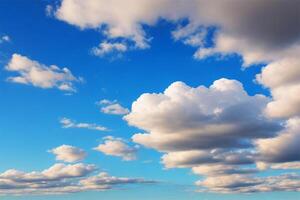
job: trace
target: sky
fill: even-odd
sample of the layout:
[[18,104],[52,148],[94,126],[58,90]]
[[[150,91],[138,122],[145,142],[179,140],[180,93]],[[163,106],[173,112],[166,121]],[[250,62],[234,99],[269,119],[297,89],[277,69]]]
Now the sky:
[[0,136],[0,198],[6,200],[105,200],[154,200],[255,200],[259,199],[274,200],[296,200],[300,198],[300,147],[300,60],[298,55],[300,48],[300,1],[268,0],[241,1],[237,0],[212,1],[198,0],[36,0],[1,0],[0,5]]

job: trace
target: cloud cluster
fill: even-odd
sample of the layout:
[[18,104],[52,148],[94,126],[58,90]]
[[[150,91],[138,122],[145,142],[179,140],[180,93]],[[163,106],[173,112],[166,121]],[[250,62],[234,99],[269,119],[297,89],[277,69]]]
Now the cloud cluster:
[[100,100],[102,101],[97,102],[97,105],[101,106],[101,112],[106,113],[104,114],[120,115],[124,115],[129,113],[129,110],[118,103],[116,100],[112,101],[106,99]]
[[76,78],[71,72],[68,68],[60,68],[55,65],[47,66],[36,61],[30,59],[24,56],[17,54],[13,54],[11,59],[5,68],[8,71],[14,72],[19,75],[8,77],[8,81],[21,84],[34,85],[32,86],[43,88],[56,88],[63,91],[70,92],[76,92],[76,88],[74,86],[74,82],[80,82],[83,80],[80,78]]
[[[99,47],[94,48],[101,53],[115,50],[126,51],[131,44],[136,48],[149,48],[149,37],[144,26],[154,26],[161,18],[178,26],[172,32],[173,38],[186,44],[198,48],[193,56],[197,59],[203,59],[209,56],[218,55],[224,56],[236,53],[242,57],[244,67],[261,63],[269,63],[257,77],[257,81],[271,90],[273,101],[268,104],[266,110],[270,117],[288,117],[300,115],[300,104],[299,95],[295,95],[300,87],[299,75],[300,71],[298,53],[300,49],[300,1],[268,0],[262,1],[258,0],[246,1],[229,0],[223,1],[213,0],[209,1],[201,0],[192,0],[187,3],[183,0],[130,0],[125,2],[118,0],[108,2],[104,0],[97,1],[89,0],[84,1],[76,0],[62,0],[58,7],[53,11],[56,18],[84,29],[100,29],[108,42],[105,48]],[[206,41],[212,37],[212,44]]]
[[300,158],[298,145],[299,141],[299,117],[288,120],[284,127],[279,120],[270,118],[265,114],[265,109],[272,100],[262,95],[249,96],[238,81],[225,79],[218,79],[210,87],[201,86],[194,88],[180,82],[173,83],[162,93],[144,93],[132,105],[131,112],[123,118],[130,124],[146,132],[133,135],[133,141],[147,147],[163,152],[162,162],[166,168],[191,168],[194,173],[206,177],[203,181],[196,182],[201,191],[222,192],[253,192],[276,191],[299,191],[298,182],[299,175],[283,175],[258,178],[255,174],[268,167],[272,169],[294,169],[299,167],[298,162]]
[[56,164],[51,167],[40,172],[36,171],[28,172],[28,173],[12,169],[4,172],[0,174],[0,195],[22,195],[41,194],[45,195],[50,194],[54,194],[71,193],[89,191],[104,191],[113,189],[125,185],[136,184],[153,183],[153,181],[147,181],[143,179],[135,178],[115,177],[111,176],[104,172],[101,172],[95,175],[90,175],[96,171],[95,165],[88,165],[80,163],[78,164],[69,165],[61,164]]
[[62,145],[53,149],[49,150],[49,152],[54,154],[55,156],[56,154],[56,160],[60,161],[69,162],[75,162],[82,161],[86,156],[87,155],[85,151],[79,148],[68,145]]
[[284,174],[279,176],[259,177],[254,177],[242,175],[230,175],[220,176],[216,177],[212,176],[208,178],[203,181],[199,181],[195,184],[200,187],[199,191],[203,192],[204,191],[222,193],[248,193],[261,192],[284,191],[300,191],[300,186],[299,188],[300,180],[300,176],[296,174]]
[[[154,1],[140,0],[142,1],[131,0],[127,2],[115,0],[107,2],[102,0],[98,1],[89,0],[85,1],[75,0],[63,0],[58,8],[54,13],[55,17],[70,24],[80,27],[82,29],[90,28],[97,29],[101,28],[103,33],[108,39],[113,40],[121,37],[127,39],[134,43],[133,48],[138,48],[143,49],[148,47],[148,40],[144,31],[141,23],[145,22],[148,23],[152,23],[156,20],[157,16],[156,12],[159,12],[161,3],[158,1]],[[154,7],[156,9],[155,13],[148,11],[154,11]]]
[[95,146],[94,150],[99,151],[107,155],[115,156],[120,157],[124,160],[127,161],[135,160],[137,157],[137,155],[138,147],[134,146],[135,147],[130,147],[124,140],[120,138],[116,138],[111,136],[108,136],[103,138],[104,140],[104,142],[96,147]]
[[[252,175],[259,169],[287,169],[299,167],[299,152],[300,98],[298,94],[300,90],[300,61],[298,54],[300,50],[300,1],[268,0],[239,1],[235,0],[218,1],[192,0],[187,3],[183,0],[130,0],[125,2],[121,0],[99,1],[62,0],[56,9],[52,10],[56,18],[81,28],[100,30],[106,40],[92,50],[96,55],[103,56],[109,53],[124,52],[131,49],[144,49],[149,47],[151,38],[144,27],[153,25],[162,18],[178,26],[172,33],[173,39],[196,48],[195,59],[203,59],[209,56],[223,56],[234,54],[241,56],[244,67],[262,63],[266,65],[256,77],[256,82],[270,90],[272,98],[268,98],[262,95],[249,96],[238,81],[222,79],[216,81],[208,88],[203,86],[192,88],[180,82],[173,83],[164,93],[154,94],[144,94],[133,103],[131,112],[123,118],[131,125],[135,126],[146,132],[133,135],[133,141],[164,153],[162,161],[166,168],[179,167],[191,167],[195,173],[205,175],[206,179],[197,183],[200,187],[216,192],[295,191],[299,191],[299,176],[292,174],[258,178]],[[130,112],[118,104],[107,101],[107,106],[102,107],[102,113],[126,114]],[[284,127],[281,126],[281,120],[287,120]],[[212,34],[212,44],[206,40],[210,38]],[[258,168],[252,167],[255,162]]]
[[[202,58],[214,54],[226,54],[237,53],[243,56],[244,61],[246,66],[247,65],[263,61],[270,61],[277,58],[277,56],[283,56],[282,52],[289,53],[289,48],[299,48],[300,30],[300,15],[298,11],[300,5],[298,1],[271,0],[263,1],[256,0],[252,1],[239,1],[233,0],[221,1],[213,0],[208,2],[204,0],[191,0],[188,4],[182,0],[130,0],[125,2],[118,0],[114,0],[109,2],[102,0],[96,2],[92,0],[81,1],[79,0],[62,0],[61,3],[54,12],[55,18],[84,29],[90,28],[95,29],[101,29],[103,34],[110,40],[122,38],[134,43],[134,46],[141,49],[149,47],[149,37],[146,32],[144,26],[153,26],[160,18],[182,26],[174,32],[178,32],[181,34],[174,34],[179,38],[184,39],[185,44],[199,47],[198,51],[194,54],[196,58]],[[205,47],[201,41],[203,37],[202,30],[210,27],[215,27],[218,29],[215,35],[213,47]],[[180,25],[182,19],[188,19],[188,25]]]
[[[63,0],[55,12],[55,16],[59,19],[83,29],[88,28],[102,28],[102,32],[109,39],[123,38],[134,43],[136,47],[143,48],[149,46],[148,36],[144,28],[145,25],[152,26],[160,19],[164,19],[178,25],[177,29],[172,32],[174,39],[183,41],[184,43],[199,48],[193,57],[202,59],[212,55],[218,55],[239,54],[243,59],[244,67],[259,63],[269,63],[257,77],[257,81],[271,90],[273,100],[268,104],[266,111],[270,117],[287,117],[300,116],[300,98],[296,94],[300,87],[299,73],[299,59],[297,53],[300,49],[300,22],[299,1],[270,0],[264,1],[238,1],[234,0],[222,1],[191,0],[188,4],[181,0],[156,0],[152,1],[142,0],[131,0],[126,3],[127,10],[123,10],[125,3],[117,0],[108,2],[104,1],[93,1]],[[206,45],[207,35],[211,26],[215,28],[213,35],[213,45]],[[108,45],[110,49],[119,49],[123,51],[128,48],[112,48],[114,45]],[[182,19],[188,19],[187,24],[181,24]]]
[[61,124],[63,128],[74,128],[87,129],[101,131],[108,131],[108,128],[105,127],[100,125],[87,123],[78,123],[68,118],[62,118],[60,121]]

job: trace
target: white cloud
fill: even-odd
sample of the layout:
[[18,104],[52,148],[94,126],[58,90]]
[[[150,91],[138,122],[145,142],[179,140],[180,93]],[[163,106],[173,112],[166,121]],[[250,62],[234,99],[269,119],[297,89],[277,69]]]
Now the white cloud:
[[0,195],[48,195],[70,193],[89,191],[104,191],[113,189],[119,186],[134,184],[154,183],[154,181],[147,181],[143,179],[137,178],[116,177],[108,175],[107,173],[101,172],[95,175],[91,174],[96,171],[95,165],[87,165],[80,163],[71,165],[60,164],[56,164],[51,167],[40,172],[38,171],[24,172],[13,169],[8,170],[0,174]]
[[296,174],[285,174],[277,176],[261,177],[255,177],[247,175],[239,175],[235,174],[233,175],[226,175],[215,177],[213,176],[205,179],[205,180],[196,182],[196,185],[200,187],[199,191],[223,193],[245,193],[262,192],[285,191],[300,191],[299,185],[300,183],[300,176]]
[[88,188],[95,189],[95,187],[103,186],[107,187],[104,189],[111,189],[114,185],[131,184],[139,184],[150,183],[154,183],[154,181],[146,181],[143,179],[137,179],[122,177],[117,177],[111,176],[108,174],[104,172],[102,172],[98,174],[98,175],[90,177],[81,181],[81,184]]
[[122,53],[127,51],[128,50],[126,44],[117,42],[114,43],[105,41],[103,42],[101,42],[98,47],[96,47],[92,48],[92,52],[94,55],[102,57],[109,54],[116,53],[120,56],[121,54]]
[[[145,133],[135,134],[132,140],[145,146],[153,148],[164,153],[163,162],[166,167],[181,167],[192,166],[202,168],[196,165],[210,162],[212,168],[217,168],[221,165],[226,165],[225,169],[237,171],[242,169],[233,166],[226,159],[228,154],[238,161],[246,157],[249,162],[260,162],[264,165],[292,166],[290,161],[300,157],[297,153],[298,129],[300,123],[297,119],[300,115],[300,99],[298,94],[300,89],[300,74],[298,53],[300,49],[300,22],[299,1],[266,0],[242,1],[231,0],[225,1],[218,1],[192,0],[187,3],[183,0],[131,0],[124,2],[120,0],[115,0],[108,2],[103,0],[97,1],[63,0],[56,11],[56,17],[61,20],[84,29],[90,28],[100,30],[105,35],[108,42],[124,41],[129,50],[133,42],[133,47],[143,49],[149,47],[150,37],[145,30],[144,26],[153,26],[160,18],[175,24],[178,28],[172,32],[173,38],[181,41],[185,44],[198,48],[194,55],[195,59],[203,59],[209,56],[217,55],[224,56],[231,54],[237,54],[241,56],[244,67],[260,63],[268,63],[256,79],[260,84],[271,90],[272,100],[260,95],[248,96],[239,83],[227,81],[218,81],[209,88],[202,87],[196,88],[191,88],[181,83],[172,84],[163,94],[143,94],[133,105],[132,110],[125,118],[129,123],[145,131]],[[249,192],[253,191],[292,190],[298,190],[293,185],[293,176],[281,176],[264,179],[242,176],[225,176],[220,178],[221,185],[210,184],[213,179],[206,182],[213,191],[240,191]],[[272,118],[289,119],[285,130],[279,132],[279,122]],[[212,45],[208,46],[206,40],[213,26],[214,29]],[[253,147],[253,140],[258,140],[258,147]],[[273,146],[271,150],[267,145]],[[184,24],[181,19],[186,19]],[[260,140],[266,137],[272,138]]]
[[[137,134],[132,137],[135,142],[154,149],[163,153],[162,162],[166,168],[191,168],[195,174],[204,176],[204,180],[197,183],[200,191],[221,192],[252,192],[275,191],[297,191],[295,179],[299,176],[283,175],[260,178],[254,175],[265,165],[272,165],[271,169],[278,169],[283,168],[290,169],[298,167],[298,165],[286,162],[296,161],[300,158],[297,147],[298,141],[298,120],[294,119],[289,121],[286,127],[281,127],[281,122],[265,116],[265,108],[271,100],[263,95],[248,96],[239,81],[224,79],[216,80],[210,87],[201,86],[194,88],[180,82],[173,83],[162,93],[144,93],[132,105],[131,112],[123,118],[130,124],[146,132]],[[252,164],[259,162],[263,164],[256,167]]]
[[76,128],[87,129],[101,131],[108,131],[108,128],[107,128],[103,126],[92,123],[93,124],[87,123],[78,123],[68,118],[62,118],[60,121],[61,124],[63,128]]
[[101,112],[105,113],[106,114],[120,115],[124,115],[129,113],[129,110],[126,108],[125,108],[118,103],[117,103],[116,99],[115,101],[112,101],[105,99],[102,100],[96,103],[101,106]]
[[131,112],[123,118],[130,124],[146,131],[146,133],[136,134],[133,136],[133,140],[148,147],[151,147],[161,151],[182,151],[220,148],[249,147],[251,144],[251,139],[269,137],[273,135],[280,128],[277,123],[266,118],[263,114],[263,110],[269,101],[268,98],[262,95],[249,96],[244,90],[240,82],[233,80],[221,79],[216,81],[208,88],[201,86],[194,88],[188,86],[181,82],[176,82],[170,85],[163,93],[155,94],[143,94],[133,103]]
[[[84,29],[90,28],[95,29],[101,29],[103,34],[109,39],[113,40],[119,38],[127,39],[129,43],[133,42],[135,47],[143,49],[149,47],[149,38],[144,28],[145,25],[152,26],[161,18],[181,26],[181,19],[188,19],[188,24],[177,29],[177,39],[182,39],[186,44],[200,47],[195,54],[196,59],[216,53],[225,54],[239,53],[243,57],[245,65],[274,60],[287,54],[282,54],[295,46],[300,46],[300,39],[299,35],[300,31],[299,14],[298,10],[299,2],[295,1],[268,0],[263,2],[258,0],[252,1],[238,1],[234,0],[222,1],[213,0],[208,2],[204,0],[191,0],[188,4],[183,0],[133,0],[125,1],[115,0],[108,2],[104,0],[95,1],[91,0],[82,1],[78,0],[63,0],[55,12],[56,18]],[[203,45],[201,38],[203,38],[202,30],[212,26],[217,27],[217,34],[215,35],[214,46],[207,50]]]
[[286,126],[286,127],[277,137],[265,139],[261,139],[256,142],[257,144],[258,151],[260,154],[261,160],[266,162],[273,163],[280,163],[285,162],[300,161],[300,153],[299,149],[300,137],[300,118],[292,118],[287,121]]
[[96,2],[92,0],[83,1],[77,0],[64,0],[56,11],[55,15],[59,19],[73,25],[80,27],[81,29],[90,28],[97,29],[102,27],[103,34],[107,36],[107,39],[114,39],[122,37],[134,42],[134,46],[137,48],[143,49],[148,47],[148,40],[145,35],[146,35],[140,22],[154,23],[158,15],[152,12],[154,7],[158,13],[160,9],[160,2],[143,0],[138,1],[134,0],[126,1],[109,1],[109,2],[101,0]]
[[288,170],[293,169],[300,169],[300,162],[298,161],[287,162],[279,163],[271,163],[260,161],[259,160],[256,164],[257,168],[260,170],[277,169],[275,170],[280,169]]
[[104,138],[104,142],[96,147],[95,146],[94,150],[99,151],[107,155],[115,156],[120,157],[124,160],[127,161],[136,160],[137,156],[136,154],[137,154],[138,149],[136,146],[132,147],[131,147],[123,140],[119,138],[111,137],[113,136],[109,136]]
[[55,156],[56,154],[56,160],[60,161],[71,162],[75,162],[82,161],[86,156],[87,155],[85,151],[79,148],[68,145],[62,145],[53,149],[49,150],[49,152],[54,154]]
[[4,68],[8,71],[15,72],[19,75],[9,77],[8,80],[12,82],[23,84],[32,85],[36,87],[45,88],[56,88],[68,92],[76,92],[74,85],[75,82],[81,82],[81,78],[76,78],[71,72],[68,68],[60,68],[54,65],[48,66],[45,65],[21,55],[17,54],[13,54],[13,55],[8,65]]
[[11,40],[9,36],[8,35],[4,35],[0,37],[0,44],[6,42],[10,42]]
[[[182,40],[184,44],[190,45],[198,48],[194,55],[195,59],[203,59],[209,56],[216,55],[226,56],[232,54],[237,54],[242,57],[244,67],[260,63],[270,63],[262,73],[262,84],[270,89],[274,100],[268,105],[267,112],[273,117],[289,117],[299,115],[300,101],[298,95],[294,95],[300,88],[299,80],[291,84],[288,80],[280,85],[270,83],[270,79],[276,80],[294,74],[294,79],[300,73],[298,69],[299,61],[297,53],[300,49],[300,13],[298,9],[300,5],[299,1],[266,0],[242,1],[231,0],[223,1],[212,0],[208,2],[204,0],[191,0],[188,4],[182,0],[132,0],[124,2],[115,0],[108,3],[104,0],[97,1],[89,0],[85,1],[73,0],[63,0],[56,11],[56,17],[61,20],[84,29],[89,28],[98,29],[102,27],[102,33],[107,36],[108,43],[118,43],[114,40],[121,38],[125,40],[124,45],[129,47],[132,42],[139,48],[149,47],[149,38],[143,26],[154,26],[159,19],[164,19],[179,26],[171,32],[175,40]],[[212,45],[206,45],[207,35],[211,27],[215,27]],[[188,19],[187,23],[182,23],[182,19]],[[126,48],[118,48],[123,50]]]
[[281,60],[275,61],[269,64],[263,68],[261,74],[257,75],[256,79],[263,85],[271,90],[271,93],[273,97],[273,101],[269,103],[266,109],[267,114],[271,117],[277,117],[286,118],[291,117],[300,116],[300,96],[296,94],[298,94],[300,90],[300,59],[297,57],[289,57]]
[[[187,167],[192,169],[195,174],[204,176],[204,180],[198,181],[199,191],[228,193],[235,192],[243,192],[247,193],[256,192],[283,191],[299,191],[299,175],[284,175],[264,177],[258,177],[254,175],[261,169],[298,169],[300,156],[298,146],[299,142],[299,118],[288,119],[284,129],[280,128],[280,121],[270,119],[265,116],[265,109],[271,100],[261,95],[249,96],[238,81],[220,79],[208,88],[201,86],[194,88],[188,86],[181,82],[172,83],[163,93],[153,94],[143,94],[134,102],[130,113],[123,118],[129,123],[147,132],[133,135],[133,141],[143,145],[163,152],[162,161],[166,168],[176,168]],[[258,167],[252,167],[256,161]]]
[[273,169],[300,169],[300,163],[299,161],[297,162],[288,162],[282,163],[272,164],[270,167]]

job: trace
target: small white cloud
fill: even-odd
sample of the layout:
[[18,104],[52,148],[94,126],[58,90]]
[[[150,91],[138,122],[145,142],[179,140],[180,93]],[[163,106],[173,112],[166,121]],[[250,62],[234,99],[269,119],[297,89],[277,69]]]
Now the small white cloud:
[[8,81],[23,84],[31,85],[42,88],[46,89],[51,88],[56,88],[63,91],[70,92],[76,92],[76,88],[74,86],[74,82],[80,82],[83,80],[74,76],[68,68],[59,68],[58,66],[54,65],[47,66],[36,61],[30,59],[24,56],[17,54],[13,54],[13,55],[8,65],[4,68],[8,71],[15,72],[19,74],[15,76],[8,77]]
[[105,113],[106,114],[120,115],[124,115],[129,113],[129,109],[125,108],[119,104],[116,100],[112,101],[105,99],[103,99],[96,103],[96,104],[101,106],[101,112]]
[[98,102],[95,103],[98,105],[108,105],[113,104],[118,102],[115,100],[112,101],[107,99],[103,99]]
[[67,162],[75,162],[82,161],[86,156],[87,155],[85,151],[79,148],[68,145],[62,145],[53,149],[49,150],[49,152],[54,154],[55,156],[56,154],[56,160]]
[[116,43],[110,42],[105,41],[101,43],[100,43],[98,47],[96,47],[92,48],[92,54],[96,55],[97,56],[101,57],[105,56],[109,54],[116,54],[117,56],[118,57],[122,55],[122,53],[126,52],[128,49],[126,44],[125,43],[115,42]]
[[120,115],[124,115],[129,113],[129,110],[128,109],[121,106],[120,104],[116,103],[117,104],[112,104],[101,108],[101,111],[104,113],[109,114]]
[[3,35],[5,36],[0,37],[0,43],[6,42],[10,42],[11,40],[9,36],[7,35]]
[[94,123],[90,124],[92,123],[78,123],[68,118],[62,118],[60,121],[61,124],[63,128],[80,128],[93,130],[102,131],[108,131],[108,128],[104,127],[105,126],[98,125]]
[[52,16],[54,11],[53,6],[49,5],[47,5],[45,9],[46,15],[47,16],[49,17]]
[[127,144],[125,143],[127,142],[120,138],[115,138],[111,136],[108,136],[103,138],[104,139],[104,143],[101,144],[94,148],[94,150],[99,151],[107,155],[115,156],[120,157],[124,160],[127,161],[136,160],[137,156],[136,156],[138,149],[138,147],[137,146],[131,147]]

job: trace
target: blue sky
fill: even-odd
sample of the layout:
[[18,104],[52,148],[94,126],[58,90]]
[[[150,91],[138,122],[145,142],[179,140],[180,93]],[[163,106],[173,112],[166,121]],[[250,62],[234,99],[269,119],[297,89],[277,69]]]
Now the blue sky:
[[[299,148],[292,142],[299,141],[300,111],[296,110],[300,104],[296,93],[299,83],[299,60],[294,55],[299,45],[299,36],[297,28],[279,32],[289,38],[294,37],[292,42],[275,34],[268,20],[278,11],[278,6],[282,11],[284,20],[279,20],[276,29],[285,28],[287,22],[295,22],[291,17],[300,18],[299,14],[291,15],[285,13],[294,5],[284,4],[280,1],[266,1],[271,5],[265,14],[267,20],[262,22],[264,29],[252,22],[253,16],[238,12],[233,17],[242,16],[240,20],[225,21],[224,17],[231,19],[231,10],[226,7],[218,15],[214,14],[208,20],[196,12],[211,15],[202,11],[194,10],[195,4],[205,7],[205,2],[193,1],[182,11],[180,1],[174,1],[179,7],[178,11],[170,9],[172,3],[156,0],[155,6],[145,0],[141,2],[128,1],[128,10],[121,7],[116,1],[107,6],[105,1],[95,1],[95,5],[74,0],[52,1],[15,1],[0,2],[0,63],[1,67],[0,80],[1,107],[0,124],[1,139],[0,144],[0,179],[3,183],[0,193],[2,199],[13,200],[29,199],[57,200],[106,199],[110,200],[129,199],[153,199],[164,200],[168,199],[215,200],[222,198],[227,200],[278,199],[288,199],[295,200],[300,198],[298,182],[299,178]],[[84,166],[91,164],[98,168],[89,173],[69,178],[43,171],[58,163],[62,166],[76,167],[80,162]],[[107,186],[103,191],[79,185],[82,189],[72,193],[62,183],[82,184],[77,180],[87,180],[101,172],[107,172],[107,182],[116,177],[116,183],[105,184],[100,181],[94,187]],[[35,171],[46,180],[44,184],[58,184],[64,191],[59,194],[49,187],[48,193],[36,183],[38,188],[33,189],[34,179],[27,180],[33,174],[21,175],[11,171],[13,175],[6,177],[5,172],[12,169],[27,173]],[[247,167],[257,172],[249,174],[214,174],[207,172],[196,173],[194,168],[203,166],[243,168]],[[195,151],[211,155],[216,152],[218,158],[225,155],[224,161],[205,161],[181,164],[179,152],[189,153]],[[220,135],[207,138],[199,133],[205,128],[205,120],[212,126],[223,124],[236,125],[237,129],[231,130],[233,135],[220,131]],[[102,55],[95,55],[91,49],[104,42],[110,45],[122,45],[126,50],[115,49],[107,50]],[[228,4],[260,14],[260,4],[229,1]],[[209,148],[193,147],[189,140],[191,130],[196,132],[195,140],[212,142]],[[43,76],[38,70],[45,69],[67,77],[64,67],[69,69],[72,79]],[[228,139],[226,134],[230,135],[230,142],[249,143],[251,147],[223,146],[214,143]],[[209,88],[215,81],[222,78],[237,80],[233,82],[220,81],[218,85],[219,93],[210,88],[205,92],[194,89],[200,86]],[[246,164],[228,164],[225,158],[233,153],[240,161],[246,158],[252,160]],[[184,31],[184,27],[190,24],[198,28],[175,40],[174,31]],[[218,36],[239,41],[226,48],[219,43]],[[21,67],[32,68],[36,63],[37,75],[22,71]],[[198,37],[206,44],[188,44],[186,40]],[[194,56],[201,49],[212,50],[212,55]],[[240,182],[225,183],[232,177],[250,185],[241,187]],[[244,33],[245,28],[241,27],[244,22],[257,31]],[[178,85],[171,85],[177,81],[183,82],[189,87],[183,89]],[[20,83],[11,77],[23,76],[27,80]],[[172,141],[167,134],[177,134],[180,139]],[[211,3],[207,9],[217,9],[219,3]],[[170,87],[176,92],[170,96],[164,90]],[[106,127],[107,131],[92,130],[97,126]],[[135,139],[138,133],[143,133],[146,139]],[[86,10],[77,10],[73,5],[85,6]],[[102,11],[108,13],[109,18],[97,13]],[[253,127],[249,136],[243,136],[249,132],[248,124]],[[78,148],[85,152],[85,156],[78,155]],[[149,99],[138,98],[148,92]],[[207,179],[216,180],[210,185],[205,183]],[[164,103],[159,96],[171,98]],[[264,38],[264,34],[270,34],[270,42]],[[257,94],[265,95],[262,99],[253,96]],[[138,30],[124,29],[127,25]],[[136,9],[142,14],[132,15]],[[255,77],[262,73],[262,81]],[[185,144],[185,147],[177,146],[177,142]],[[219,116],[215,111],[228,114]],[[184,154],[183,159],[189,158],[190,154]],[[196,34],[205,32],[204,38]],[[204,182],[195,186],[198,179]],[[93,12],[94,6],[102,8]],[[282,66],[287,68],[282,71],[277,69]],[[120,32],[113,34],[113,27]],[[109,105],[113,110],[104,111]],[[50,65],[56,65],[59,69],[53,69]],[[59,88],[66,83],[67,89]],[[212,103],[202,99],[211,98]],[[113,18],[117,13],[122,18]],[[224,185],[215,184],[224,180]],[[144,3],[148,14],[144,14]],[[141,43],[136,37],[143,37]],[[243,88],[235,89],[241,83]],[[197,94],[191,97],[189,91]],[[131,107],[136,100],[136,108]],[[56,149],[67,144],[66,148]],[[85,18],[87,12],[92,16]],[[29,63],[23,65],[25,58]],[[289,104],[295,108],[286,108]],[[263,136],[265,130],[269,136]],[[8,183],[10,189],[4,189]],[[68,118],[65,124],[61,121]],[[127,177],[127,182],[121,179]],[[265,193],[261,188],[267,188]]]

